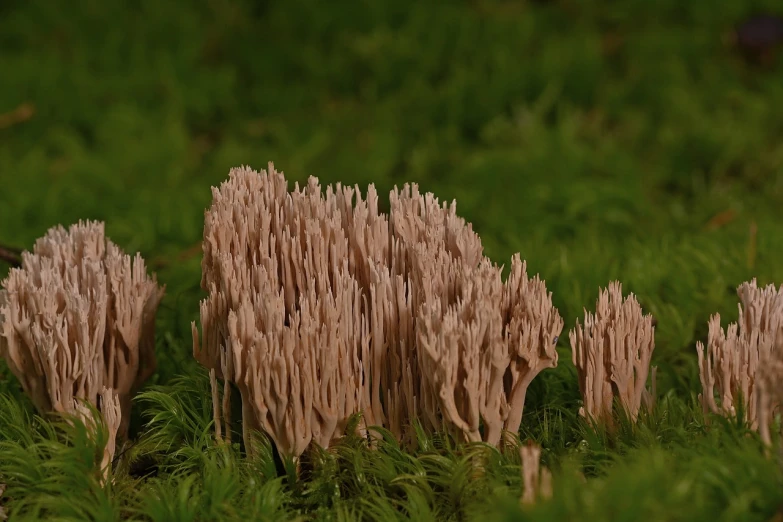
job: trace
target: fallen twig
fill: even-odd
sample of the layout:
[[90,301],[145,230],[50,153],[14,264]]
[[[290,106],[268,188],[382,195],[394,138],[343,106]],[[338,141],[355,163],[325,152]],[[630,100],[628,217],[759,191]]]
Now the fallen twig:
[[3,508],[1,503],[2,497],[6,488],[6,484],[0,484],[0,521],[8,520],[8,516],[4,508]]
[[21,256],[22,250],[11,247],[0,245],[0,260],[1,260],[9,264],[13,267],[17,267],[21,266]]
[[20,105],[16,108],[6,113],[0,114],[0,129],[4,129],[31,119],[35,112],[35,106],[31,103],[27,102]]

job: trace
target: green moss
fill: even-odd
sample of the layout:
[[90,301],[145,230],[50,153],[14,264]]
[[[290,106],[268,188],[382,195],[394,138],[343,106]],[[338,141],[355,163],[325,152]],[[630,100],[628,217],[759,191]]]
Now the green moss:
[[[713,312],[735,318],[737,284],[756,276],[760,283],[783,282],[783,148],[783,62],[765,70],[746,66],[722,37],[746,13],[777,5],[768,1],[739,3],[630,1],[610,8],[594,1],[529,3],[486,0],[438,5],[387,0],[369,2],[141,1],[37,2],[0,2],[0,115],[30,102],[36,111],[30,119],[0,129],[0,243],[26,248],[50,226],[85,218],[106,220],[108,235],[128,252],[140,250],[169,289],[159,311],[156,386],[136,402],[137,446],[126,454],[123,466],[148,458],[158,475],[139,479],[120,465],[115,485],[104,487],[87,478],[83,456],[94,450],[87,439],[64,435],[33,415],[16,382],[0,362],[0,475],[9,477],[14,520],[292,520],[298,517],[322,520],[770,520],[783,503],[780,468],[763,457],[757,441],[729,422],[705,426],[693,397],[699,387],[694,348]],[[190,322],[198,315],[201,229],[210,191],[237,164],[264,168],[270,159],[294,181],[317,174],[323,182],[375,183],[381,192],[411,180],[444,199],[457,198],[459,212],[474,223],[494,261],[507,262],[517,250],[545,278],[569,329],[604,285],[617,277],[657,319],[655,362],[659,368],[660,409],[638,427],[610,436],[589,431],[576,416],[578,390],[564,331],[559,368],[543,373],[530,390],[521,434],[540,441],[555,472],[555,499],[522,514],[516,504],[520,486],[517,456],[494,454],[481,480],[466,479],[466,450],[433,448],[413,457],[389,445],[374,453],[352,440],[317,458],[312,477],[302,485],[289,483],[284,464],[267,455],[246,461],[238,447],[214,448],[207,443],[211,416],[205,377],[190,358]]]

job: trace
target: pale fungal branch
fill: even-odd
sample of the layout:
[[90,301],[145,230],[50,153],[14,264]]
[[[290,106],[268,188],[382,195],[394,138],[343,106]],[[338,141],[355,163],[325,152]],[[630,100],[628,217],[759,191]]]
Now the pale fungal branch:
[[529,506],[534,504],[539,500],[546,500],[551,498],[553,494],[552,477],[550,470],[540,464],[541,447],[530,441],[528,443],[519,446],[519,451],[521,462],[521,470],[523,486],[523,491],[520,500],[521,506]]
[[155,313],[165,290],[158,286],[154,276],[148,277],[143,259],[137,254],[133,260],[104,236],[104,223],[87,221],[73,225],[67,230],[60,226],[51,229],[35,243],[32,253],[23,252],[21,267],[12,269],[2,284],[0,295],[0,353],[39,411],[72,414],[79,413],[80,400],[98,408],[112,433],[104,457],[104,464],[111,462],[115,445],[115,437],[126,438],[130,416],[131,394],[155,369],[154,344]]
[[[704,412],[734,417],[740,408],[751,429],[759,429],[759,414],[765,414],[769,406],[758,399],[759,369],[769,360],[771,365],[769,371],[773,371],[777,347],[783,340],[783,286],[778,291],[773,284],[761,289],[754,279],[741,285],[737,289],[740,300],[738,322],[729,324],[725,331],[721,328],[719,313],[710,317],[707,345],[697,341],[697,351],[702,391],[700,398]],[[761,413],[758,408],[761,403],[766,411]]]
[[584,404],[580,409],[580,415],[612,425],[613,402],[616,398],[634,422],[643,404],[652,405],[652,394],[646,387],[654,344],[654,330],[651,314],[643,315],[641,307],[632,293],[623,301],[621,284],[616,281],[609,284],[608,289],[602,290],[597,301],[595,314],[585,311],[585,322],[583,327],[577,320],[576,327],[569,332],[573,363],[576,367]]
[[[557,365],[558,359],[556,348],[556,340],[562,332],[565,323],[552,303],[552,293],[548,291],[543,280],[538,277],[528,278],[526,264],[517,253],[512,258],[510,274],[504,286],[504,293],[502,303],[502,312],[504,320],[504,335],[511,360],[510,366],[505,374],[504,387],[508,408],[508,416],[504,421],[504,430],[510,436],[519,433],[527,390],[533,379],[544,369],[553,368]],[[507,442],[511,441],[511,437],[507,437]]]
[[96,422],[102,421],[107,436],[105,449],[99,466],[104,484],[108,481],[111,470],[111,466],[116,450],[117,435],[121,422],[121,407],[118,394],[112,389],[104,387],[99,396],[97,408],[100,413],[100,419],[96,419],[87,403],[77,400],[74,407],[74,415],[86,428],[93,439],[97,439],[99,427]]
[[127,420],[123,425],[122,411],[122,406],[119,394],[112,388],[108,388],[104,387],[100,395],[99,401],[98,405],[104,419],[108,437],[106,448],[100,466],[104,477],[104,481],[108,480],[111,469],[112,462],[117,448],[117,435],[125,424],[127,426]]

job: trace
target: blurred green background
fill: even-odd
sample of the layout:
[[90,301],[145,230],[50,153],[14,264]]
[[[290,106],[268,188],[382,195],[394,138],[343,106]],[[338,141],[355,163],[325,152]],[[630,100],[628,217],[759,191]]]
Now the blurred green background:
[[[763,66],[748,64],[726,38],[744,17],[776,6],[777,2],[647,1],[518,1],[412,2],[401,0],[353,1],[81,1],[1,0],[0,5],[0,243],[26,249],[51,226],[84,218],[106,220],[108,235],[129,252],[141,251],[168,289],[159,317],[159,382],[165,382],[190,362],[190,321],[197,318],[203,214],[211,199],[210,186],[218,184],[235,165],[265,168],[270,160],[293,181],[316,175],[325,183],[375,183],[383,195],[396,184],[413,181],[444,200],[457,199],[459,212],[475,225],[494,261],[505,263],[517,250],[545,278],[569,330],[609,281],[618,278],[658,320],[655,361],[659,366],[659,390],[697,390],[694,343],[706,336],[708,316],[715,311],[736,319],[736,285],[754,276],[764,283],[783,281],[783,59],[774,55]],[[560,370],[545,373],[542,383],[563,377],[576,395],[565,330]]]

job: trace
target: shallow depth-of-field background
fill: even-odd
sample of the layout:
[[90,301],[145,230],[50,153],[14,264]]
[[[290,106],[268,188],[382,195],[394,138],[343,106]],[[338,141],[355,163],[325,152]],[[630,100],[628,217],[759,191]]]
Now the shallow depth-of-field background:
[[[76,432],[66,442],[35,418],[16,381],[0,362],[0,468],[17,520],[415,520],[783,520],[783,475],[776,459],[765,459],[758,442],[740,423],[714,420],[707,427],[694,396],[699,390],[694,342],[706,339],[709,314],[720,312],[725,321],[736,319],[736,285],[755,276],[762,285],[783,280],[783,55],[749,65],[725,37],[738,21],[777,2],[648,1],[534,1],[410,2],[398,0],[349,1],[38,1],[0,1],[0,244],[28,248],[47,228],[84,218],[105,220],[107,235],[129,252],[140,251],[168,290],[158,315],[158,371],[135,406],[136,446],[121,457],[115,484],[104,488],[87,471],[94,447]],[[396,184],[413,181],[445,200],[456,199],[458,212],[475,225],[492,260],[506,264],[517,250],[545,280],[567,325],[560,337],[561,363],[535,380],[526,404],[522,437],[538,440],[555,475],[555,499],[524,511],[515,505],[520,489],[518,456],[494,454],[484,475],[472,477],[470,448],[445,448],[435,440],[418,455],[406,456],[391,444],[373,454],[353,440],[316,459],[315,471],[297,483],[271,457],[246,460],[237,450],[211,447],[209,383],[191,358],[190,323],[198,314],[201,232],[211,189],[239,164],[264,169],[270,160],[294,182],[315,174],[325,183],[375,184],[383,197]],[[658,410],[649,418],[612,436],[589,430],[577,418],[579,395],[566,333],[611,279],[618,279],[657,320]]]

